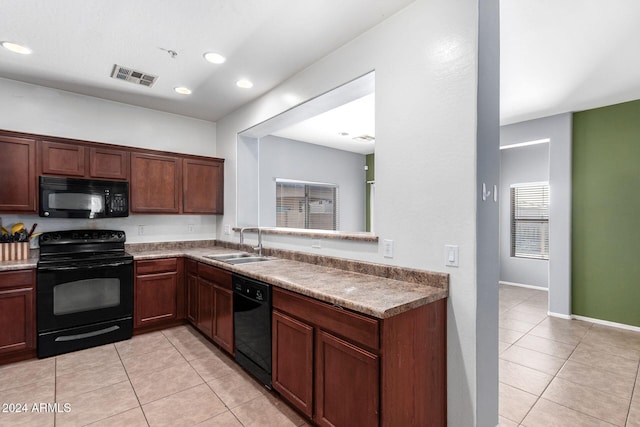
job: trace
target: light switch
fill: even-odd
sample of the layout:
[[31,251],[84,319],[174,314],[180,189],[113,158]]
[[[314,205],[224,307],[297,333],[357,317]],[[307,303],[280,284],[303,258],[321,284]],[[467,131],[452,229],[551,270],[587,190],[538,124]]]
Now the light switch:
[[386,240],[383,240],[383,256],[386,258],[393,258],[393,240],[388,239],[384,239]]
[[226,235],[230,235],[231,233],[231,226],[229,224],[225,224],[224,227],[224,234]]
[[457,245],[445,245],[445,265],[452,267],[459,267],[459,253]]

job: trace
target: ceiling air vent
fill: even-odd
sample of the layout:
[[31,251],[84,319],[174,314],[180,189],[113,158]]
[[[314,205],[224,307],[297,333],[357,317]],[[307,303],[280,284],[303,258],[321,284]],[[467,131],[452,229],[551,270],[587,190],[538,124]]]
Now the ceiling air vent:
[[125,67],[115,64],[114,65],[111,77],[115,79],[127,81],[136,84],[149,87],[153,86],[154,82],[159,77],[127,67]]
[[365,142],[373,142],[375,141],[375,137],[370,135],[364,134],[356,137],[351,138],[353,139],[353,140]]

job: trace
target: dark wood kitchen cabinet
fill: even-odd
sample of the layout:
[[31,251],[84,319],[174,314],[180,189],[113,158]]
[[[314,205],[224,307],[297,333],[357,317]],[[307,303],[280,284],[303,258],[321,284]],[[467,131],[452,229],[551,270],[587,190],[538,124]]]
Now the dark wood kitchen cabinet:
[[181,203],[181,194],[182,160],[176,157],[133,152],[131,156],[130,196],[131,202],[130,211],[136,213],[180,213]]
[[129,176],[129,152],[122,149],[105,148],[96,144],[84,144],[56,142],[41,140],[39,144],[39,161],[41,174],[80,178],[119,180],[127,180]]
[[0,326],[0,363],[7,363],[13,361],[32,357],[35,355],[36,341],[35,278],[35,269],[0,272]]
[[183,159],[183,167],[182,165],[183,176],[182,180],[183,184],[183,213],[194,214],[223,214],[223,161],[219,159],[210,160],[200,159]]
[[233,299],[231,278],[232,274],[225,270],[203,263],[186,260],[187,300],[186,316],[188,321],[207,337],[231,354],[234,354],[233,315]]
[[138,328],[157,325],[165,325],[176,322],[184,318],[184,311],[183,262],[182,258],[164,258],[166,259],[143,260],[135,262],[134,309],[134,328]]
[[36,212],[37,207],[36,202],[37,187],[36,178],[36,144],[35,140],[0,135],[0,176],[2,180],[0,187],[0,212],[20,212],[31,213]]
[[410,425],[446,426],[446,299],[433,302],[385,319],[375,319],[292,292],[273,287],[272,339],[272,386],[287,401],[320,426],[379,426],[390,427]]

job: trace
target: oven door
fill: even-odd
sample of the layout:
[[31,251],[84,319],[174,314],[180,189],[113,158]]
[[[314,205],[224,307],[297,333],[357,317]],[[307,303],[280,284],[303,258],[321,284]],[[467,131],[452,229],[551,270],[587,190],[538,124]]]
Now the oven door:
[[42,333],[130,317],[133,312],[133,261],[128,259],[115,261],[86,262],[64,266],[39,266],[37,272],[37,325],[38,333]]

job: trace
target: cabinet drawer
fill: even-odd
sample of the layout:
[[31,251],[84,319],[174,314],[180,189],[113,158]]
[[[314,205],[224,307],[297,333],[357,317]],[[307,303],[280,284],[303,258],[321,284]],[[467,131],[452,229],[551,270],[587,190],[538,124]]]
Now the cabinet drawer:
[[375,320],[356,313],[350,312],[310,298],[277,288],[272,288],[273,298],[273,308],[278,309],[327,331],[372,349],[379,349],[379,322]]
[[223,288],[231,290],[232,288],[232,273],[228,271],[201,263],[198,263],[198,275],[203,278]]
[[0,273],[0,289],[6,288],[27,287],[33,287],[35,283],[35,278],[34,276],[35,270],[19,270],[17,271],[9,271]]
[[177,271],[177,258],[167,258],[165,259],[158,259],[150,260],[136,261],[136,274],[139,275],[160,273],[169,272],[173,272]]

